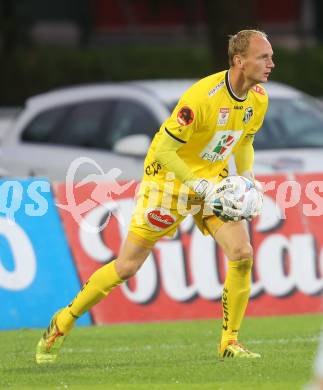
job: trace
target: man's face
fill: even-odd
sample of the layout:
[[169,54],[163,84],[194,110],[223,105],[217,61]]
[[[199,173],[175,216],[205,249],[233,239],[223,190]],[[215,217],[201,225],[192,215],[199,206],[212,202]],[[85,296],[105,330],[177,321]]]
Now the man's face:
[[249,47],[245,56],[241,56],[241,69],[245,77],[256,84],[260,82],[267,82],[270,74],[275,65],[274,66],[273,59],[273,51],[271,46],[267,39],[259,35],[255,35],[250,38]]

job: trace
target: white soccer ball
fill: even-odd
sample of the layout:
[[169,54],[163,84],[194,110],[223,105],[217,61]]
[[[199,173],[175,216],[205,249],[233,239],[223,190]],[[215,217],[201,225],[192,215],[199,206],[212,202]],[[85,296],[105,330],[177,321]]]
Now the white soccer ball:
[[254,183],[250,180],[244,177],[240,176],[229,176],[221,181],[221,185],[233,184],[233,188],[225,191],[223,195],[224,197],[233,202],[241,205],[241,214],[243,218],[251,218],[260,213],[262,206],[263,200],[263,196],[261,192],[257,190]]

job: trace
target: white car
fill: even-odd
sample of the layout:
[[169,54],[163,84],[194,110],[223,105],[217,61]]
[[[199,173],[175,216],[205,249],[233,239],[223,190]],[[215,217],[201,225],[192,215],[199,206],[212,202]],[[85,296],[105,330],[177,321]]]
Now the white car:
[[2,141],[7,135],[10,130],[11,126],[12,126],[21,110],[21,108],[13,106],[3,107],[1,105],[0,110],[0,144]]
[[[92,159],[97,163],[96,169],[89,160],[77,167],[74,180],[80,180],[101,167],[104,173],[116,167],[122,172],[118,179],[140,179],[143,172],[143,159],[149,146],[151,139],[163,121],[171,112],[180,96],[195,80],[156,80],[80,86],[57,90],[30,98],[11,130],[0,146],[0,160],[1,174],[7,176],[36,176],[47,177],[53,181],[65,181],[67,171],[72,161],[82,156]],[[317,100],[293,88],[274,82],[270,82],[265,85],[270,97],[269,109],[262,129],[255,137],[255,173],[262,174],[285,172],[314,172],[323,170],[323,121],[322,104]]]

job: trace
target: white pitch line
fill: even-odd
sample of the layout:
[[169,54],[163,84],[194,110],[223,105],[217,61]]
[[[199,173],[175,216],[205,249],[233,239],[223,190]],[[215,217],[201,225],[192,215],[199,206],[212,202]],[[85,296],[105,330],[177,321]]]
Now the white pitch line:
[[304,337],[286,338],[275,339],[261,340],[250,340],[249,339],[248,344],[286,344],[291,343],[310,342],[318,342],[320,338],[318,334],[317,336]]
[[[193,343],[195,344],[178,344],[142,345],[138,345],[131,347],[114,347],[102,349],[101,348],[99,352],[104,353],[109,352],[127,352],[134,351],[147,350],[170,349],[170,350],[177,349],[182,349],[196,347],[201,347],[202,344]],[[302,337],[271,339],[264,340],[266,339],[247,340],[246,344],[278,344],[301,343],[309,342],[312,343],[317,343],[320,338],[318,334],[317,336]],[[66,353],[99,353],[98,351],[91,348],[61,348]],[[206,348],[209,346],[209,342],[208,344],[204,344]]]

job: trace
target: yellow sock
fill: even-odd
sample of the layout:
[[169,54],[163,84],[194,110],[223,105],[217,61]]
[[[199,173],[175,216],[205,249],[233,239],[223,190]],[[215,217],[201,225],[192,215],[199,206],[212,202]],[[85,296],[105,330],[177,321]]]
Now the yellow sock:
[[104,298],[115,287],[123,282],[123,281],[118,275],[115,268],[115,260],[99,268],[96,272],[94,272],[77,295],[72,302],[59,313],[56,320],[57,325],[60,331],[66,334],[68,333],[74,324],[75,320]]
[[229,340],[237,340],[239,330],[249,299],[251,279],[251,270],[253,261],[252,258],[249,258],[237,261],[228,261],[228,269],[224,286],[222,298],[223,318],[221,345],[221,351],[225,348]]

